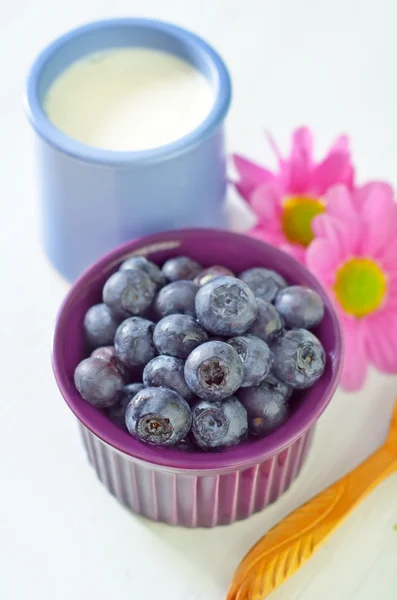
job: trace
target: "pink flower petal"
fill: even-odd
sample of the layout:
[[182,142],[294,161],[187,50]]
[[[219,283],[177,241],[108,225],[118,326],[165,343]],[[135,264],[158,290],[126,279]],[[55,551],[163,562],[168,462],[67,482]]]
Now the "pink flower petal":
[[354,167],[350,164],[346,167],[346,170],[343,179],[344,179],[344,183],[352,192],[354,188],[355,172]]
[[306,251],[306,262],[307,266],[320,281],[327,287],[331,287],[335,281],[336,272],[343,260],[338,247],[332,244],[331,240],[318,238],[313,240]]
[[381,257],[377,259],[378,263],[385,272],[387,274],[397,276],[397,224],[394,223],[396,233],[396,237],[383,251]]
[[387,296],[383,305],[384,308],[388,310],[396,311],[397,303],[397,263],[395,266],[393,271],[384,268],[382,264],[378,262],[379,267],[381,268],[385,275],[387,280]]
[[364,384],[367,372],[368,361],[366,352],[365,337],[365,329],[362,321],[347,316],[341,318],[344,337],[345,351],[344,362],[341,382],[341,386],[347,391],[358,391]]
[[355,191],[353,197],[356,209],[360,214],[361,218],[367,223],[365,245],[368,253],[376,257],[380,257],[387,247],[395,241],[397,228],[397,206],[394,200],[393,190],[388,184],[380,182],[372,182]]
[[366,345],[369,359],[379,371],[386,373],[397,373],[397,315],[384,310],[370,316],[365,319]]
[[284,164],[284,160],[277,144],[273,136],[269,131],[265,130],[265,135],[269,144],[275,155],[278,161],[280,166]]
[[386,313],[391,315],[392,317],[397,316],[397,294],[395,294],[387,300],[382,308]]
[[397,314],[397,272],[392,272],[394,273],[386,272],[387,280],[387,295],[384,303],[382,307],[382,312],[392,315]]
[[247,183],[247,182],[240,181],[238,182],[233,182],[234,185],[237,191],[242,198],[248,203],[252,192],[252,185]]
[[[336,152],[340,152],[348,154],[350,158],[350,147],[349,138],[345,135],[341,135],[336,139],[335,143],[331,146],[329,154]],[[354,169],[351,163],[349,157],[349,161],[344,172],[342,182],[352,191],[354,187],[354,175],[355,177]]]
[[261,224],[267,229],[281,231],[282,201],[281,191],[275,185],[267,185],[265,184],[255,189],[251,196],[250,200],[252,208],[258,217]]
[[368,218],[377,217],[384,214],[394,203],[394,194],[393,189],[387,182],[370,182],[355,190],[353,196],[353,200],[356,208],[364,217]]
[[367,221],[369,229],[366,244],[369,252],[380,261],[384,256],[390,258],[395,255],[395,249],[397,230],[397,205],[393,204],[387,213],[383,218],[379,216],[378,218],[374,217],[370,220]]
[[338,152],[342,152],[349,153],[349,140],[348,136],[344,135],[341,135],[336,139],[334,143],[331,147],[329,151],[329,153]]
[[246,231],[246,235],[253,237],[262,241],[266,241],[265,238],[265,233],[264,228],[259,225],[257,225]]
[[281,235],[276,232],[270,231],[264,228],[259,223],[245,233],[250,236],[272,245],[278,247],[284,243],[284,239]]
[[348,153],[344,152],[331,152],[315,169],[312,178],[312,183],[313,187],[319,195],[323,195],[329,188],[337,183],[348,183],[351,177],[350,168],[350,157]]
[[347,220],[341,220],[326,214],[322,214],[314,218],[312,222],[312,228],[315,236],[329,240],[335,250],[339,248],[340,256],[348,260],[350,257],[360,255],[360,251],[362,239],[362,233],[361,224],[358,218]]
[[288,191],[293,194],[302,194],[308,191],[310,175],[312,168],[312,146],[313,142],[311,133],[308,128],[303,127],[298,129],[293,133],[291,154],[288,163],[284,165],[285,171],[288,172]]
[[234,155],[232,159],[241,179],[236,183],[236,187],[239,192],[249,203],[250,197],[254,189],[261,184],[275,180],[275,175],[268,170],[250,161],[239,155]]
[[325,197],[327,208],[327,214],[331,215],[331,216],[343,219],[350,218],[356,218],[357,213],[355,207],[352,195],[347,187],[342,184],[337,184],[329,189],[326,194]]
[[299,153],[305,160],[308,166],[312,166],[313,142],[313,137],[311,132],[309,128],[305,127],[300,127],[294,131],[292,138],[292,153]]

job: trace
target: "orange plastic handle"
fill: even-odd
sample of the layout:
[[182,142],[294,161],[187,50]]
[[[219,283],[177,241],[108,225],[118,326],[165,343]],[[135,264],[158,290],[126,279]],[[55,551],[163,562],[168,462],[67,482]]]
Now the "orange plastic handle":
[[362,500],[380,483],[397,469],[397,403],[396,405],[391,430],[386,443],[374,454],[350,473],[288,516],[265,535],[249,552],[242,561],[235,573],[227,595],[227,600],[263,600],[295,572],[316,552]]

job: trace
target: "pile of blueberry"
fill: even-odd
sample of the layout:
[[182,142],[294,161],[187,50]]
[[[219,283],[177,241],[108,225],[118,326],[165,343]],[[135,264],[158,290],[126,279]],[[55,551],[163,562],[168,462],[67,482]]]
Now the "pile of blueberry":
[[291,286],[276,272],[263,268],[251,268],[241,273],[238,278],[228,269],[218,266],[205,269],[192,259],[183,256],[167,260],[161,269],[141,255],[126,260],[106,282],[103,289],[103,303],[91,307],[84,317],[84,332],[91,355],[77,366],[74,376],[76,387],[83,399],[98,408],[105,409],[110,419],[139,440],[159,446],[210,451],[226,449],[239,443],[249,435],[259,437],[267,435],[287,420],[293,391],[310,387],[324,372],[325,354],[319,339],[309,331],[323,319],[324,309],[320,296],[313,290],[300,286]]

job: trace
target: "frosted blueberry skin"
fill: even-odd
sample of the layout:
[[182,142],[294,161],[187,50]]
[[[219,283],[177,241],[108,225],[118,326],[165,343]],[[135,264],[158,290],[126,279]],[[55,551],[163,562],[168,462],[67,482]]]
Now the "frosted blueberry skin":
[[291,389],[280,382],[272,375],[266,380],[257,386],[239,389],[238,397],[246,409],[248,417],[248,428],[251,435],[262,437],[269,434],[288,420],[289,412],[288,400],[291,394]]
[[275,307],[284,320],[285,324],[291,328],[299,328],[310,329],[320,323],[324,315],[324,306],[321,298],[318,293],[310,288],[296,285],[287,287],[280,291],[277,295],[275,301]]
[[[289,285],[277,272],[259,266],[242,272],[239,279],[227,268],[217,265],[205,269],[189,257],[177,257],[166,261],[162,269],[143,256],[133,256],[123,262],[118,271],[109,278],[103,289],[103,303],[90,307],[85,316],[83,326],[90,357],[79,364],[75,371],[75,384],[82,397],[105,412],[116,425],[127,430],[138,440],[158,446],[171,446],[184,451],[216,451],[230,448],[246,438],[248,432],[257,438],[268,435],[288,419],[290,398],[293,390],[310,387],[324,372],[326,356],[320,342],[308,329],[317,325],[325,314],[321,298],[313,289]],[[126,385],[126,381],[139,381],[142,375],[143,382]],[[144,317],[160,319],[157,325]]]
[[149,277],[153,281],[157,288],[163,287],[166,283],[166,279],[161,270],[156,264],[150,261],[144,256],[132,256],[123,262],[120,267],[119,271],[132,270],[138,268],[146,272]]
[[127,366],[131,368],[145,364],[153,358],[157,353],[153,341],[153,337],[154,323],[146,319],[139,317],[132,317],[122,322],[117,331],[115,337],[115,344],[116,356]]
[[154,304],[154,309],[156,313],[160,318],[173,314],[186,314],[196,317],[195,304],[195,299],[199,286],[191,281],[189,280],[180,280],[171,283],[162,288],[155,299]]
[[236,278],[227,276],[222,276],[214,279],[199,289],[196,296],[195,304],[197,317],[201,325],[211,333],[216,335],[227,336],[241,335],[249,329],[256,319],[258,312],[257,302],[252,292],[246,284]]
[[200,398],[215,402],[231,396],[240,387],[244,377],[244,371],[242,362],[238,354],[234,348],[225,342],[211,341],[203,344],[198,347],[190,353],[185,363],[184,373],[186,382],[193,393]]
[[268,394],[274,394],[283,398],[287,401],[290,399],[293,393],[293,389],[285,383],[280,380],[276,375],[273,366],[268,374],[265,379],[261,384]]
[[176,357],[164,355],[160,355],[153,358],[145,367],[143,373],[143,381],[146,387],[164,387],[178,392],[186,401],[191,402],[195,397],[187,385],[184,376],[184,366],[185,362],[181,359]]
[[184,256],[172,258],[165,262],[162,268],[162,272],[166,279],[171,282],[179,280],[192,280],[203,270],[200,264],[188,257]]
[[103,408],[108,407],[118,402],[121,396],[124,386],[124,381],[122,376],[111,361],[107,361],[97,357],[89,357],[80,362],[76,368],[74,374],[74,380],[76,387],[82,398],[97,408]]
[[257,297],[258,314],[256,319],[248,331],[248,334],[258,337],[267,343],[272,342],[276,337],[282,333],[284,324],[278,312],[272,304]]
[[106,304],[100,303],[89,308],[84,317],[83,326],[85,338],[88,345],[92,348],[96,348],[102,346],[112,345],[116,331],[120,323],[120,319],[116,318]]
[[279,290],[287,286],[287,283],[284,278],[275,271],[259,267],[244,270],[238,277],[247,284],[257,298],[260,298],[268,302],[273,302]]
[[113,274],[106,282],[103,289],[103,300],[115,316],[122,319],[134,315],[144,315],[150,307],[155,296],[156,286],[147,274],[141,269],[119,271]]
[[229,276],[234,277],[234,273],[225,267],[218,265],[216,265],[203,270],[194,279],[195,283],[200,286],[204,285],[208,283],[217,277],[222,276]]
[[274,358],[274,373],[283,382],[295,389],[304,389],[310,387],[320,378],[323,373],[325,368],[326,358],[324,350],[318,338],[308,331],[304,329],[294,329],[286,332],[276,340],[272,347]]
[[125,386],[124,387],[120,400],[116,404],[112,406],[107,409],[107,413],[112,422],[121,428],[126,429],[125,419],[125,415],[127,407],[130,402],[135,395],[145,387],[142,383],[133,383]]
[[158,322],[154,329],[153,338],[154,343],[159,353],[186,359],[189,354],[198,346],[207,340],[208,337],[206,332],[192,316],[186,315],[173,314],[165,317]]
[[114,365],[116,369],[120,372],[124,379],[127,380],[129,375],[129,370],[127,366],[117,357],[116,352],[114,346],[104,346],[96,349],[91,353],[91,357],[97,357],[107,361],[111,361]]
[[249,335],[247,336],[239,336],[231,338],[227,341],[237,352],[242,362],[244,370],[244,378],[241,387],[246,387],[258,385],[263,381],[269,372],[272,364],[273,358],[270,348],[264,341],[257,337]]
[[197,447],[205,451],[212,451],[223,450],[236,445],[246,438],[248,429],[247,416],[247,412],[243,406],[234,395],[221,402],[212,402],[205,400],[200,400],[192,409],[193,420],[192,425],[192,437]]
[[175,391],[160,387],[151,387],[138,392],[127,406],[125,420],[127,429],[132,436],[139,440],[153,445],[164,446],[176,446],[186,437],[191,427],[192,421],[191,409],[185,400]]

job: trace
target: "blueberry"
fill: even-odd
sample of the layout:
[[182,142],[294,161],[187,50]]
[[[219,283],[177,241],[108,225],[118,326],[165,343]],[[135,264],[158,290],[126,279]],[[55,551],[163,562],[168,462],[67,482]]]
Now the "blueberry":
[[229,339],[227,343],[231,345],[237,352],[243,364],[244,372],[244,378],[241,387],[255,386],[262,382],[271,368],[273,357],[268,345],[264,341],[257,337],[249,335],[247,336],[239,336]]
[[288,400],[291,394],[291,388],[280,382],[274,375],[271,375],[259,385],[254,387],[249,387],[239,390],[238,396],[247,411],[248,417],[248,427],[251,434],[257,436],[264,436],[270,433],[286,421],[289,413]]
[[280,380],[276,375],[273,367],[273,365],[265,379],[262,383],[263,388],[269,393],[275,394],[282,397],[287,401],[289,400],[293,392],[293,389],[285,383]]
[[200,264],[186,256],[181,256],[169,259],[164,264],[162,268],[163,275],[171,282],[179,280],[192,280],[202,271],[202,267]]
[[272,348],[274,355],[274,372],[279,379],[293,388],[302,389],[309,387],[323,374],[325,366],[326,359],[324,350],[318,338],[308,331],[304,329],[289,330],[281,336],[274,344]]
[[105,346],[113,344],[115,334],[120,322],[112,313],[106,304],[102,303],[93,306],[89,308],[85,315],[83,325],[85,338],[89,346],[93,348],[96,348],[100,346]]
[[244,333],[254,322],[258,312],[256,300],[253,294],[246,284],[235,278],[227,276],[220,276],[201,287],[197,293],[195,304],[197,317],[202,326],[215,335],[221,335],[225,336],[238,335]]
[[145,367],[143,373],[143,381],[146,387],[164,387],[176,391],[188,402],[194,400],[194,395],[186,384],[184,376],[184,361],[173,356],[159,355],[151,360]]
[[82,398],[97,408],[102,408],[110,406],[118,402],[124,387],[124,381],[122,376],[111,361],[107,361],[97,357],[89,357],[80,362],[76,368],[74,374],[74,380],[76,387]]
[[248,428],[247,419],[247,413],[244,407],[234,395],[221,402],[210,402],[206,400],[200,400],[193,408],[192,413],[193,417],[192,430],[192,434],[195,444],[201,449],[206,451],[227,449],[239,443],[246,437]]
[[239,275],[240,279],[248,285],[256,297],[264,300],[270,302],[274,300],[279,290],[287,286],[287,282],[275,271],[260,267],[256,267],[244,271]]
[[204,285],[208,283],[217,277],[222,276],[229,276],[234,277],[234,273],[225,267],[217,265],[205,269],[202,271],[194,278],[194,282],[200,286]]
[[275,307],[284,320],[286,325],[291,328],[300,328],[309,329],[320,323],[324,315],[324,306],[321,298],[318,293],[310,288],[296,285],[284,288],[277,294],[275,302]]
[[150,261],[144,256],[132,256],[123,262],[120,267],[119,271],[132,270],[138,268],[144,271],[150,278],[155,284],[158,289],[164,286],[166,282],[165,276],[163,274],[160,268],[154,263]]
[[146,273],[142,270],[137,268],[133,270],[119,271],[113,274],[106,282],[103,289],[103,300],[115,316],[122,318],[126,318],[132,315],[142,315],[148,310],[152,303],[155,293],[156,286]]
[[189,280],[179,280],[169,284],[160,290],[154,302],[154,309],[160,318],[172,314],[187,314],[192,316],[196,316],[195,307],[195,299],[199,286],[191,281]]
[[196,449],[193,441],[190,434],[186,438],[182,439],[180,443],[175,448],[183,452],[192,452]]
[[170,389],[159,387],[150,387],[138,392],[129,404],[126,411],[126,425],[128,430],[133,437],[150,444],[162,446],[174,446],[180,443],[186,436],[191,428],[192,416],[190,407],[180,394]]
[[232,395],[241,385],[243,380],[244,374],[243,364],[236,350],[230,345],[224,342],[211,341],[201,345],[191,352],[186,361],[185,366],[185,380],[190,389],[199,397],[211,401],[218,401]]
[[122,322],[117,330],[115,338],[115,348],[117,357],[126,365],[131,368],[137,366],[146,364],[150,360],[156,355],[156,350],[153,341],[153,335],[154,323],[148,320],[138,317],[132,317]]
[[154,329],[153,340],[156,347],[159,353],[178,357],[184,359],[198,346],[207,340],[208,335],[192,316],[186,315],[173,314],[165,317],[158,322]]
[[116,404],[112,406],[107,409],[107,413],[110,419],[117,425],[121,428],[126,429],[125,418],[126,409],[128,405],[134,396],[145,387],[142,383],[133,383],[125,386],[122,394],[120,400]]
[[102,358],[104,360],[110,361],[114,364],[115,368],[119,371],[125,380],[128,379],[129,371],[126,365],[117,357],[116,352],[114,346],[106,346],[95,349],[90,356]]
[[131,383],[125,386],[124,387],[124,393],[128,395],[132,398],[133,397],[140,391],[145,388],[144,384],[140,382],[134,382],[136,383]]
[[270,303],[257,297],[258,314],[256,319],[248,332],[250,334],[258,337],[268,343],[274,340],[283,330],[283,322],[275,307]]

